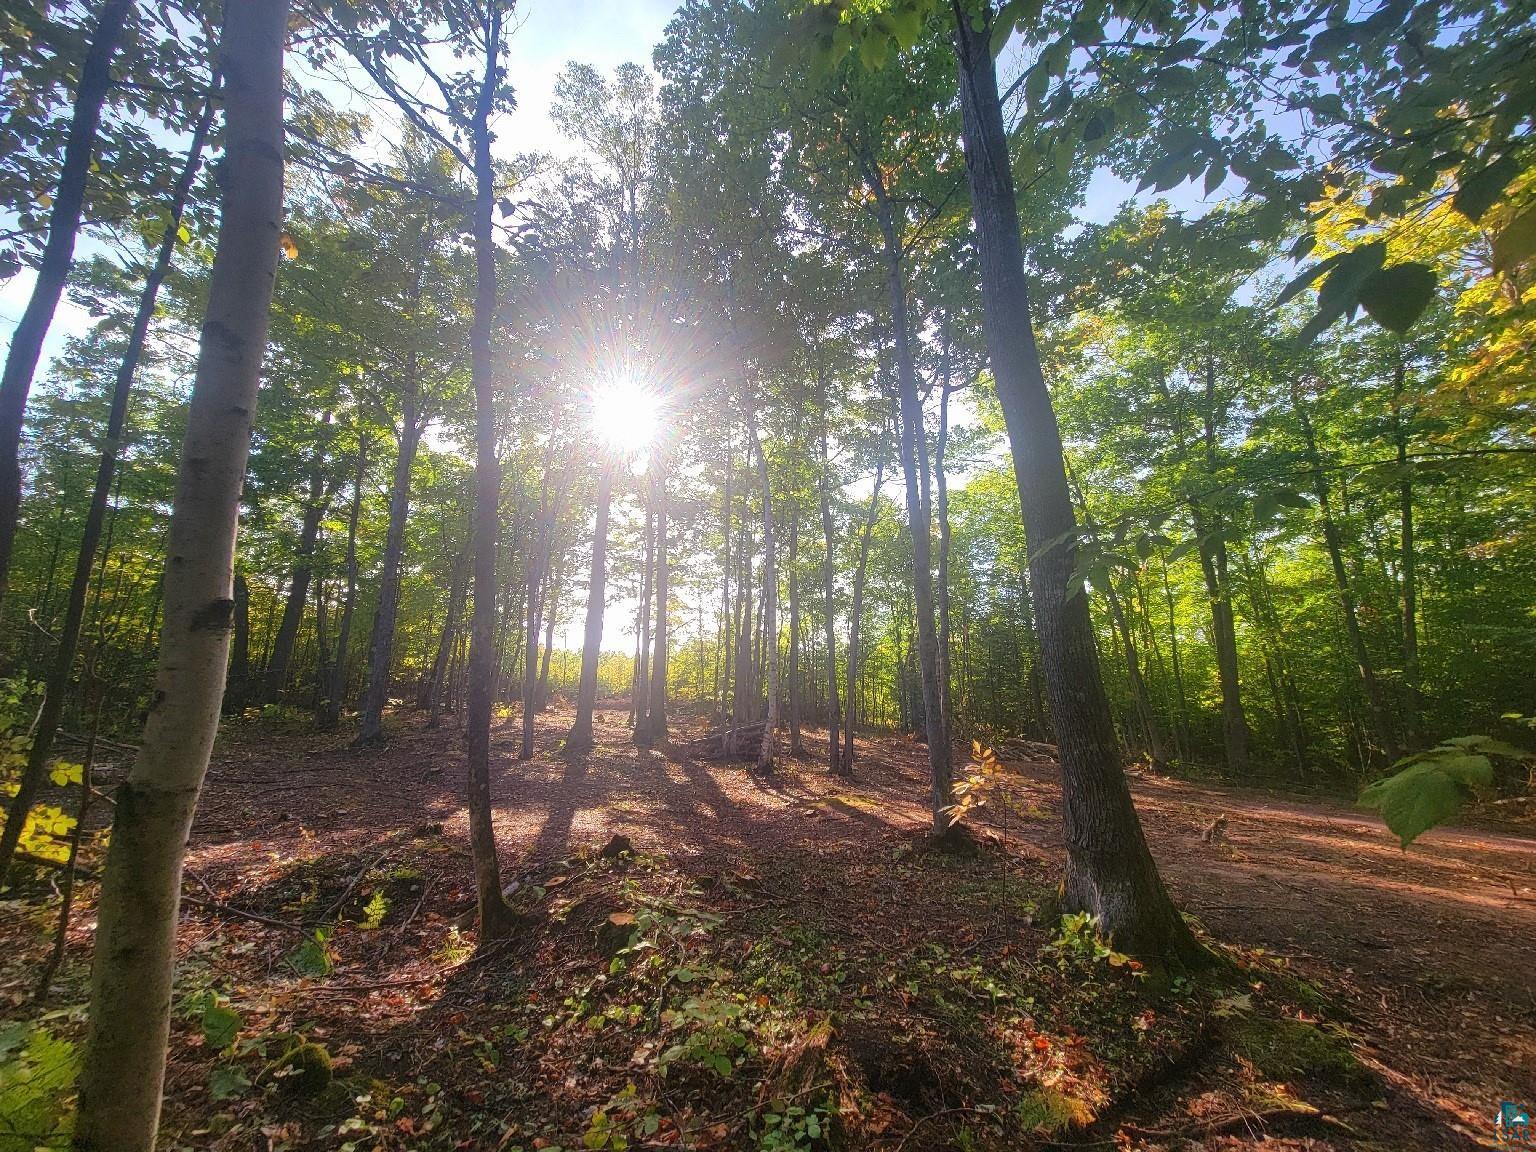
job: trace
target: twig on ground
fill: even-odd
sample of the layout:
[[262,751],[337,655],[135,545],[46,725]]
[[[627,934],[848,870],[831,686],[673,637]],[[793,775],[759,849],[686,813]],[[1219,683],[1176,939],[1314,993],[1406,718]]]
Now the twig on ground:
[[205,898],[183,893],[181,899],[185,902],[209,910],[267,925],[300,935],[309,935],[308,930],[304,926],[280,920],[257,913],[235,907],[224,903],[204,878],[189,869],[184,874],[198,883],[209,895]]

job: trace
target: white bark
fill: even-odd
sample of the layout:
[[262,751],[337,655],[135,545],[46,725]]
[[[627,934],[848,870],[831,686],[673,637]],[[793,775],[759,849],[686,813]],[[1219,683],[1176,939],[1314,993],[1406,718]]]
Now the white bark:
[[91,1007],[74,1147],[92,1152],[152,1152],[158,1123],[168,1032],[181,875],[186,843],[216,731],[225,678],[231,621],[233,551],[278,253],[283,192],[283,57],[288,0],[246,0],[227,6],[221,50],[226,113],[221,224],[178,478],[163,585],[165,609],[157,684],[140,752],[127,781],[119,790],[111,844],[103,881],[91,993]]

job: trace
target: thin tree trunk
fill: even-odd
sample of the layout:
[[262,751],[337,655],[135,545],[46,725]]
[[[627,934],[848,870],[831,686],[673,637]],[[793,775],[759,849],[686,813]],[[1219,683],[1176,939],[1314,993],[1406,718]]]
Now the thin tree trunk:
[[756,456],[762,503],[761,514],[764,545],[763,587],[763,624],[761,634],[765,651],[767,688],[767,714],[756,766],[759,772],[771,771],[774,763],[774,751],[779,711],[779,649],[776,620],[777,583],[774,527],[769,469],[755,422],[755,413],[748,407],[748,422],[752,448]]
[[1067,486],[1059,429],[1044,381],[1030,323],[1017,206],[992,50],[992,8],[986,3],[976,19],[956,5],[955,33],[966,162],[979,250],[986,343],[1011,444],[1030,557],[1030,575],[1050,703],[1059,741],[1067,862],[1062,901],[1067,909],[1090,912],[1116,947],[1151,964],[1187,964],[1202,961],[1204,953],[1170,901],[1147,846],[1115,748],[1109,710],[1098,667],[1086,597],[1068,595],[1076,560],[1071,545],[1047,547],[1047,542],[1072,539],[1075,522]]
[[1127,675],[1131,688],[1139,726],[1146,741],[1146,750],[1153,767],[1160,770],[1166,766],[1167,758],[1160,727],[1148,688],[1145,681],[1135,640],[1122,603],[1112,584],[1106,583],[1105,591],[1113,625],[1119,636],[1125,655]]
[[602,641],[606,592],[606,556],[614,464],[605,462],[600,472],[590,574],[580,677],[575,718],[566,745],[574,751],[585,751],[593,746],[593,716],[597,695],[597,681]]
[[1251,734],[1243,704],[1234,616],[1230,596],[1227,548],[1218,520],[1215,524],[1197,501],[1189,501],[1195,533],[1199,539],[1197,551],[1210,605],[1212,619],[1211,640],[1215,652],[1222,703],[1224,753],[1228,769],[1236,775],[1243,776],[1249,774]]
[[448,607],[430,680],[425,695],[425,702],[428,713],[427,726],[434,729],[438,726],[451,668],[453,653],[460,626],[460,620],[467,595],[468,552],[461,552],[455,561]]
[[199,119],[183,168],[172,193],[166,227],[141,293],[125,350],[116,374],[94,482],[53,662],[44,690],[45,695],[19,788],[9,805],[4,833],[0,838],[0,888],[4,883],[22,828],[46,776],[52,747],[70,690],[88,594],[110,495],[119,478],[117,469],[132,388],[155,309],[158,292],[172,260],[186,201],[199,165],[214,111],[210,100]]
[[476,437],[473,609],[468,663],[467,740],[467,787],[471,845],[476,883],[480,943],[507,937],[515,920],[502,891],[491,808],[489,765],[491,719],[496,680],[496,562],[500,523],[500,469],[496,454],[495,386],[491,339],[498,294],[493,219],[496,191],[489,122],[501,72],[502,6],[490,4],[485,43],[485,69],[478,92],[472,124],[475,188],[473,236],[477,273],[471,341]]
[[346,689],[351,633],[355,610],[359,566],[357,551],[358,530],[364,481],[366,476],[368,443],[364,440],[359,445],[357,461],[353,479],[353,491],[348,514],[347,540],[345,548],[345,589],[335,654],[320,719],[322,726],[333,726],[338,723]]
[[647,500],[644,530],[642,579],[637,626],[637,644],[632,676],[630,721],[633,735],[643,742],[642,730],[648,713],[647,701],[649,686],[650,636],[650,619],[654,557],[653,545],[654,533],[654,511]]
[[559,564],[553,564],[548,584],[547,609],[545,616],[543,652],[534,702],[536,711],[542,711],[548,706],[549,692],[549,681],[554,635],[559,610],[562,572]]
[[644,725],[646,745],[665,745],[669,737],[667,713],[668,659],[669,560],[668,553],[668,498],[664,475],[658,470],[654,481],[655,525],[654,627],[653,634],[654,655],[651,662],[651,678],[648,696],[648,713]]
[[789,608],[787,657],[788,655],[788,682],[787,701],[791,756],[798,756],[804,753],[801,730],[800,643],[800,625],[801,621],[797,565],[799,538],[799,509],[792,503],[788,512],[789,526],[787,577]]
[[869,551],[873,528],[876,521],[889,444],[887,434],[882,436],[872,489],[860,538],[858,558],[854,576],[850,610],[847,667],[849,709],[844,734],[844,752],[841,770],[846,777],[853,774],[855,759],[855,725],[864,715],[862,709],[857,706],[861,655],[860,638]]
[[116,794],[115,818],[99,898],[91,1003],[73,1141],[78,1152],[153,1152],[161,1106],[183,858],[217,725],[227,666],[232,603],[230,587],[240,494],[246,467],[277,258],[283,190],[283,55],[288,6],[285,0],[250,0],[227,8],[221,46],[226,110],[222,217],[167,546],[164,623],[156,692],[136,762]]
[[329,503],[329,493],[325,491],[324,445],[316,448],[316,458],[312,464],[309,491],[304,508],[300,534],[286,600],[269,661],[264,673],[261,703],[270,704],[279,700],[286,686],[295,645],[301,625],[313,572],[313,560],[318,541],[320,526]]
[[388,702],[405,546],[405,534],[409,515],[412,471],[426,422],[422,410],[417,359],[414,351],[409,355],[405,393],[402,404],[400,441],[391,484],[388,522],[377,604],[371,634],[367,683],[361,713],[359,730],[353,745],[362,746],[379,743],[384,738],[383,715]]
[[[851,759],[843,755],[840,745],[841,709],[839,690],[835,635],[836,629],[835,595],[834,524],[830,501],[830,462],[827,439],[826,418],[827,399],[824,388],[820,423],[821,467],[819,488],[820,506],[824,540],[822,571],[823,608],[827,674],[826,695],[828,738],[828,769],[831,774],[844,777],[851,775]],[[850,728],[852,707],[850,696]]]
[[223,710],[239,713],[246,707],[250,676],[249,644],[250,636],[249,586],[243,573],[237,569],[233,577],[233,633],[231,657],[226,690],[223,700]]
[[1292,398],[1305,443],[1327,551],[1335,581],[1335,588],[1345,625],[1346,634],[1364,690],[1372,734],[1389,761],[1398,760],[1400,751],[1389,710],[1359,623],[1355,596],[1344,558],[1341,533],[1332,512],[1329,487],[1323,469],[1310,416],[1302,399],[1300,388],[1293,382]]
[[1401,640],[1405,705],[1405,735],[1410,752],[1424,745],[1421,723],[1423,711],[1423,691],[1419,644],[1417,565],[1415,534],[1415,502],[1413,473],[1408,454],[1409,432],[1403,413],[1406,369],[1400,353],[1393,384],[1393,429],[1399,479],[1398,485],[1400,526]]
[[951,698],[951,605],[949,571],[951,532],[948,510],[948,487],[944,469],[948,435],[948,415],[950,394],[948,333],[946,316],[944,365],[940,405],[940,421],[934,460],[937,520],[939,533],[936,586],[938,635],[937,640],[939,701],[944,733],[953,733],[953,706]]
[[546,583],[552,545],[554,510],[551,504],[543,513],[533,552],[529,556],[526,586],[524,648],[520,695],[522,708],[520,759],[527,760],[534,755],[535,720],[537,709],[539,635],[542,612],[542,589]]
[[918,660],[931,779],[930,812],[933,835],[940,838],[951,830],[951,820],[946,810],[952,802],[950,748],[939,691],[939,656],[935,622],[931,543],[932,528],[920,473],[926,472],[926,434],[917,387],[900,242],[883,181],[874,165],[866,161],[865,180],[873,194],[884,245],[885,274],[895,342],[901,434],[901,456],[906,480],[908,515],[912,550]]
[[31,296],[12,336],[0,385],[0,599],[5,594],[18,519],[22,485],[19,454],[26,402],[41,358],[43,346],[70,273],[103,106],[111,83],[111,66],[127,19],[134,9],[133,0],[107,0],[102,5],[81,70],[59,178],[50,209],[48,230]]

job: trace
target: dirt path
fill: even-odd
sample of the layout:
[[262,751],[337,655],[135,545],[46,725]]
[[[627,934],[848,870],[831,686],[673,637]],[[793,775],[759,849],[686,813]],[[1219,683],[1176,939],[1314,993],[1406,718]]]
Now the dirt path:
[[[1356,813],[1143,777],[1134,787],[1155,853],[1176,898],[1222,942],[1279,957],[1348,1008],[1367,1055],[1388,1078],[1464,1134],[1487,1142],[1499,1100],[1536,1102],[1536,841],[1496,834],[1437,830],[1403,853],[1383,826]],[[921,748],[892,738],[862,743],[857,782],[834,782],[820,768],[814,752],[825,736],[807,732],[810,756],[787,764],[767,783],[735,767],[690,762],[628,747],[620,711],[598,715],[598,753],[569,762],[555,750],[568,717],[555,713],[540,725],[540,753],[528,763],[515,760],[516,728],[505,724],[494,737],[496,829],[509,876],[622,832],[644,850],[736,861],[803,853],[886,837],[908,837],[925,823],[926,764]],[[253,846],[287,852],[322,832],[327,846],[357,848],[374,841],[381,829],[440,823],[452,834],[463,834],[461,740],[453,731],[428,732],[406,721],[385,753],[352,753],[339,738],[295,737],[292,742],[234,736],[217,760],[194,837],[193,866],[230,880],[252,851],[251,827],[264,830]],[[1052,766],[1023,765],[1030,816],[1008,839],[1048,877],[1062,855]],[[1201,836],[1218,814],[1226,816],[1225,837],[1211,844]],[[274,751],[292,750],[288,762],[274,763]]]

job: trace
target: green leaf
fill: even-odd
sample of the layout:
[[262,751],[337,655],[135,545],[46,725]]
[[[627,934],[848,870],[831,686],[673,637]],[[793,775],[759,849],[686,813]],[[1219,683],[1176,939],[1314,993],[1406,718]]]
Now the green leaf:
[[1507,272],[1523,264],[1536,254],[1536,204],[1528,207],[1505,226],[1493,240],[1493,264],[1496,271]]
[[1408,330],[1434,299],[1438,279],[1434,270],[1424,263],[1408,262],[1379,269],[1367,276],[1358,289],[1358,299],[1361,307],[1381,326],[1400,335]]
[[238,1065],[222,1064],[213,1069],[209,1078],[209,1095],[215,1101],[222,1101],[238,1097],[251,1087],[251,1082],[246,1074]]
[[1310,319],[1298,335],[1298,341],[1304,346],[1309,344],[1324,330],[1341,317],[1354,311],[1360,305],[1359,290],[1364,281],[1381,267],[1387,249],[1383,242],[1377,241],[1366,244],[1342,254],[1319,288],[1317,314]]
[[1513,154],[1506,154],[1485,167],[1459,180],[1459,187],[1452,200],[1453,207],[1476,224],[1498,200],[1509,183],[1519,174],[1520,166]]
[[1378,810],[1404,849],[1424,832],[1454,817],[1474,792],[1492,785],[1492,767],[1486,757],[1465,752],[1457,746],[1444,745],[1400,762],[1407,765],[1393,775],[1374,782],[1362,791],[1359,802],[1362,806]]
[[209,1047],[220,1050],[230,1047],[238,1036],[243,1021],[240,1014],[226,1005],[218,1003],[210,999],[204,1009],[201,1019],[201,1028],[204,1039]]

